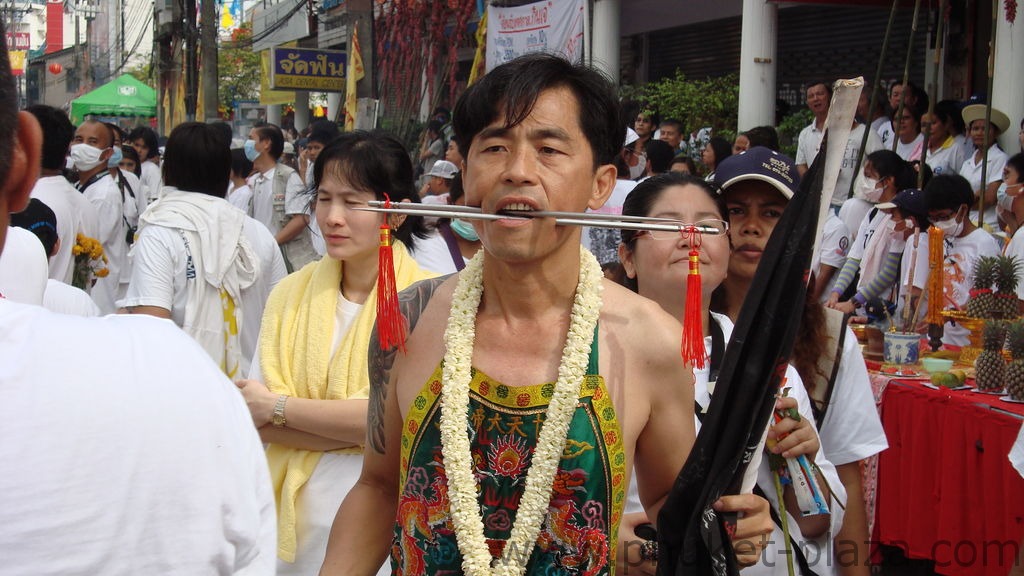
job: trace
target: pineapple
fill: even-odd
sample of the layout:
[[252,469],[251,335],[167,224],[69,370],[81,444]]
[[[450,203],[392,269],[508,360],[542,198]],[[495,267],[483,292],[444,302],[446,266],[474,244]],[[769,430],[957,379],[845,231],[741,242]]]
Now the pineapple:
[[1007,369],[1005,360],[1002,354],[1003,343],[1006,335],[1006,327],[1003,322],[995,321],[988,321],[984,323],[983,334],[983,349],[975,360],[976,383],[979,391],[992,391],[1004,389]]
[[997,288],[995,309],[998,317],[1006,319],[1015,319],[1019,314],[1019,305],[1016,291],[1018,286],[1021,269],[1021,261],[1015,256],[1000,256],[997,261],[995,281]]
[[969,316],[976,318],[993,318],[995,313],[996,299],[991,289],[996,277],[997,269],[997,257],[983,256],[977,259],[974,268],[974,280],[970,298],[967,304],[966,311]]
[[1024,401],[1024,321],[1014,321],[1009,328],[1007,345],[1013,359],[1007,367],[1006,374],[1007,391],[1012,398],[1016,400]]

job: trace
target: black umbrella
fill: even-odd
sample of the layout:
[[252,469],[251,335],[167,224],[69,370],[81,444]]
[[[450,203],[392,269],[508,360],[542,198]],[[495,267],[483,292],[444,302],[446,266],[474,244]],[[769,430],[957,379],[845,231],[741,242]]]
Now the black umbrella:
[[804,307],[808,274],[819,217],[827,138],[827,133],[816,159],[774,229],[743,305],[724,357],[709,409],[688,459],[678,476],[658,517],[659,575],[698,575],[734,576],[739,574],[729,534],[735,527],[735,517],[724,518],[710,507],[722,495],[738,493],[746,466],[755,454],[774,407],[775,398],[786,369]]

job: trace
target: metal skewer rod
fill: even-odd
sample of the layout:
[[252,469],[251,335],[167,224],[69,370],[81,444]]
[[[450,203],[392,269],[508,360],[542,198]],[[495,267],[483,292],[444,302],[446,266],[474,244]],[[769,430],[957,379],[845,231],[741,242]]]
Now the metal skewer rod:
[[[655,222],[632,221],[619,219],[610,219],[606,214],[602,219],[572,218],[555,218],[555,224],[560,225],[587,226],[601,228],[653,231],[679,232],[688,227],[682,222],[665,219]],[[433,208],[429,210],[423,210],[421,205],[404,203],[400,206],[393,203],[391,208],[366,207],[354,208],[357,210],[373,212],[403,214],[421,216],[428,213],[432,216],[446,218],[450,217],[455,218],[490,220],[526,220],[530,217],[508,214],[487,214],[474,209],[470,211],[455,211],[440,208]],[[717,229],[697,225],[696,230],[701,233],[718,234]],[[566,213],[576,216],[583,215],[575,213]]]
[[[615,215],[596,213],[587,213],[556,211],[525,211],[503,210],[499,214],[517,217],[542,218],[546,217],[593,221],[633,222],[667,223],[672,224],[680,223],[679,219],[667,218]],[[479,207],[455,205],[421,204],[409,203],[391,203],[392,208],[406,209],[433,216],[437,216],[439,211],[458,212],[462,214],[475,214],[482,213]],[[368,201],[367,205],[374,208],[385,208],[385,202],[379,201]]]

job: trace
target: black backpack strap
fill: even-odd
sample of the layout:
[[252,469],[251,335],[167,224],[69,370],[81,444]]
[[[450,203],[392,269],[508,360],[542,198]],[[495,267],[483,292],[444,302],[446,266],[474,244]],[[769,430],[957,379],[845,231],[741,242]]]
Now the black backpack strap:
[[[805,556],[797,542],[790,535],[790,546],[793,557],[796,561],[799,572],[802,576],[818,576],[810,567]],[[782,521],[778,511],[769,502],[769,511],[772,521],[781,528]],[[756,484],[753,490],[754,494],[763,498],[767,499],[763,490]]]

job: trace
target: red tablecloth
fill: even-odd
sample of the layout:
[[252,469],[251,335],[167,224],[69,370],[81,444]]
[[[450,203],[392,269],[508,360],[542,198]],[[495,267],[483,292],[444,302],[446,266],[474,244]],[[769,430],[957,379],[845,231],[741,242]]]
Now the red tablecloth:
[[918,382],[894,380],[886,387],[882,403],[882,419],[890,447],[879,456],[875,535],[881,543],[901,547],[909,557],[935,560],[937,573],[955,575],[1005,575],[1012,564],[1024,532],[1024,480],[1010,465],[1007,456],[1022,424],[1024,405],[1004,403],[995,396],[963,391],[933,390]]

